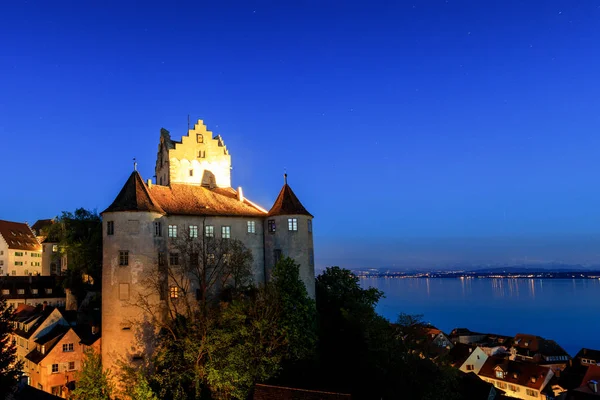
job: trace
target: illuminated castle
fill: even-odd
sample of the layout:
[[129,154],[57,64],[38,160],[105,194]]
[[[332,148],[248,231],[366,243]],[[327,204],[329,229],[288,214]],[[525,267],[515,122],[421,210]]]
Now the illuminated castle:
[[[145,319],[144,311],[130,304],[143,291],[142,276],[162,263],[175,261],[167,255],[169,240],[183,233],[214,237],[239,239],[252,253],[254,282],[258,284],[266,282],[277,260],[283,256],[291,256],[300,266],[300,275],[310,296],[314,298],[315,288],[312,222],[313,217],[303,206],[286,181],[271,209],[267,211],[246,198],[240,188],[234,190],[231,186],[231,157],[221,137],[214,135],[200,121],[179,141],[172,140],[168,131],[161,130],[155,172],[156,182],[144,181],[135,169],[112,204],[103,212],[102,351],[104,367],[114,369],[117,355],[130,354],[135,339],[131,321]],[[158,307],[169,299],[156,296],[150,302]]]

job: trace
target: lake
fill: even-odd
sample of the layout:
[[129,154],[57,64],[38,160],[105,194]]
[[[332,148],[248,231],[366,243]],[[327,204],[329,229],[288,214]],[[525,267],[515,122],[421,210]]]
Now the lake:
[[518,333],[533,334],[554,340],[573,356],[583,347],[600,349],[600,281],[592,279],[442,279],[409,278],[405,279],[387,278],[361,278],[362,287],[374,287],[383,291],[386,297],[381,300],[377,307],[379,313],[394,322],[399,313],[424,314],[423,319],[447,333],[457,327],[465,327],[477,332],[494,333],[513,336]]

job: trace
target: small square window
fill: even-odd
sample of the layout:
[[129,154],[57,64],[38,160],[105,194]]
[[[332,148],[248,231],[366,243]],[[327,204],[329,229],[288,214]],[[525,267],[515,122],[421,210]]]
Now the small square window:
[[191,169],[189,171],[189,176],[192,177],[193,177],[194,173],[194,171],[195,170]]
[[288,230],[291,231],[297,231],[298,229],[298,222],[297,218],[289,218],[288,221]]
[[203,143],[203,135],[201,134],[197,134],[197,143]]
[[52,373],[58,373],[59,371],[58,364],[52,364]]
[[250,233],[255,233],[256,230],[255,225],[255,221],[247,221],[247,232]]
[[31,289],[31,293],[37,295],[38,293],[38,289]]
[[164,266],[165,264],[165,253],[163,252],[159,252],[158,255],[158,265],[160,266]]
[[214,226],[208,225],[206,226],[205,227],[205,236],[208,237],[214,237]]
[[70,361],[68,364],[68,369],[70,370],[74,370],[75,368],[75,363],[74,361]]
[[275,221],[274,219],[270,219],[269,221],[268,219],[268,232],[271,233],[275,233],[276,231],[276,226]]
[[179,288],[176,286],[171,286],[169,292],[171,300],[172,299],[177,299],[179,296]]
[[[114,221],[107,221],[107,235],[114,235]],[[54,252],[54,249],[53,250]]]
[[198,236],[198,226],[194,225],[190,225],[189,228],[190,239],[191,238],[197,238]]
[[72,352],[74,351],[74,347],[73,343],[68,343],[70,344],[63,344],[63,352]]
[[170,253],[169,258],[169,263],[174,266],[179,265],[179,254],[177,253]]
[[129,251],[119,251],[119,265],[122,266],[128,266],[129,262]]
[[225,239],[231,238],[231,227],[229,226],[222,226],[222,230],[221,237]]
[[157,237],[162,237],[162,223],[160,222],[154,222],[154,236]]
[[53,291],[52,288],[46,288],[45,291],[46,294],[52,294]]
[[168,234],[170,238],[174,238],[177,237],[177,225],[169,225],[168,228]]
[[10,290],[8,289],[2,289],[2,294],[4,295],[8,295],[10,294]]
[[26,294],[25,293],[25,290],[23,289],[17,289],[17,294],[22,295]]
[[205,158],[205,151],[201,150],[199,150],[198,153],[198,158]]
[[52,244],[52,252],[56,253],[57,251],[58,253],[58,245],[54,244],[53,246]]

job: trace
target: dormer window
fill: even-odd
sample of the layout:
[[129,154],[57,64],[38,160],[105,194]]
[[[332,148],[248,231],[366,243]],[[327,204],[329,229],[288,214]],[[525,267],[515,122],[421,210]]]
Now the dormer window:
[[496,373],[496,377],[502,379],[504,379],[504,372],[501,370],[497,370]]
[[197,134],[197,143],[203,143],[203,135],[201,134]]

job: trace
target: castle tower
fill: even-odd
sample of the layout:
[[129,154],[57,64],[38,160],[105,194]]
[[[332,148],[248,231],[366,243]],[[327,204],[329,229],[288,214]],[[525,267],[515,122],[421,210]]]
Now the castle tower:
[[313,216],[306,210],[287,183],[287,173],[284,185],[279,194],[265,221],[264,231],[265,235],[265,267],[269,277],[274,266],[280,257],[292,257],[300,266],[300,277],[304,283],[311,298],[315,297],[314,251],[312,225]]
[[[118,370],[116,363],[121,356],[131,361],[144,351],[137,344],[135,321],[142,321],[147,317],[137,305],[140,295],[146,286],[143,282],[149,271],[157,270],[157,256],[156,245],[165,239],[160,234],[161,220],[166,213],[152,196],[138,172],[134,170],[114,201],[106,210],[101,213],[103,221],[102,319],[102,354],[103,366],[114,371]],[[155,305],[159,310],[160,300],[156,294],[151,293],[146,299],[148,306]]]
[[155,172],[157,184],[167,186],[173,183],[180,183],[198,185],[212,188],[216,187],[223,188],[231,187],[231,158],[222,138],[218,135],[213,138],[213,133],[207,129],[202,120],[198,120],[193,129],[188,130],[188,136],[183,136],[180,142],[171,140],[169,131],[161,128],[161,136],[158,151]]

